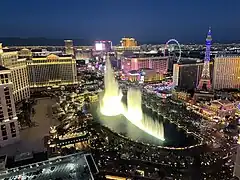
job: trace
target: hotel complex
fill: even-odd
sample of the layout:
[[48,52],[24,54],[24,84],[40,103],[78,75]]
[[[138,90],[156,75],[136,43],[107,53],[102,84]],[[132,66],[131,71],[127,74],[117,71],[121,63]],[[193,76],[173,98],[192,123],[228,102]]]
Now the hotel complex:
[[228,57],[216,57],[214,60],[214,64],[213,79],[212,83],[213,82],[214,89],[229,89],[233,88],[238,89],[240,88],[240,57],[238,56],[232,56]]
[[14,52],[4,52],[0,53],[0,65],[10,69],[11,71],[11,79],[13,83],[13,96],[15,101],[18,102],[29,98],[30,96],[29,82],[28,75],[26,58],[22,58],[18,57],[18,52],[16,51]]
[[73,51],[72,44],[73,43],[69,41],[65,41],[66,45],[66,55],[63,54],[59,55],[52,54],[46,51],[47,52],[34,53],[30,50],[25,48],[18,51],[12,51],[8,49],[3,49],[0,43],[0,78],[1,82],[0,87],[0,104],[1,102],[0,111],[0,146],[5,146],[14,142],[18,141],[19,137],[19,127],[15,107],[15,103],[17,103],[30,98],[30,88],[39,88],[58,87],[68,85],[73,85],[77,83],[76,61],[72,55]]
[[11,70],[2,66],[0,66],[0,147],[1,147],[17,142],[19,139],[19,127],[16,114],[15,105],[13,95],[13,84],[11,78]]
[[29,60],[27,64],[29,69],[30,85],[31,88],[38,87],[57,87],[65,85],[69,85],[76,84],[77,82],[76,61],[71,55],[65,55],[59,56],[52,54],[49,55],[44,57],[34,57],[30,60]]
[[11,52],[4,52],[3,49],[1,54],[0,52],[0,64],[5,67],[11,69],[11,77],[13,84],[13,94],[15,102],[19,102],[30,97],[30,88],[41,87],[58,87],[64,85],[69,85],[76,84],[77,82],[76,61],[68,50],[69,55],[60,55],[58,56],[53,54],[47,55],[48,53],[43,54],[35,56],[29,49],[23,49],[18,52],[17,51]]
[[122,69],[124,72],[128,72],[132,70],[138,70],[144,68],[149,68],[154,70],[158,73],[163,74],[167,73],[168,68],[168,64],[169,58],[167,57],[131,57],[126,57],[122,59]]
[[74,55],[73,42],[72,40],[66,40],[64,41],[65,43],[65,53],[68,55]]
[[122,38],[121,42],[121,46],[124,47],[130,47],[137,46],[137,41],[133,38]]
[[[180,89],[189,90],[194,89],[196,88],[200,78],[201,78],[201,75],[203,67],[203,63],[191,62],[188,61],[188,63],[184,63],[176,64],[173,65],[173,84],[174,86],[179,88]],[[212,78],[213,65],[212,61],[211,63],[210,61],[210,75]]]

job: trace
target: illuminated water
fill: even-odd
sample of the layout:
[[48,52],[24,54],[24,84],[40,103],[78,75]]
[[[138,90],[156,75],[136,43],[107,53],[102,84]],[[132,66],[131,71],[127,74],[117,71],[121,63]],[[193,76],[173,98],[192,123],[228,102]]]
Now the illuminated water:
[[[175,124],[173,124],[166,120],[162,116],[157,113],[152,111],[144,106],[142,106],[143,114],[143,116],[147,116],[152,118],[151,119],[155,121],[160,122],[163,124],[164,134],[165,141],[162,141],[150,135],[133,124],[123,115],[121,113],[120,115],[111,117],[112,116],[107,116],[103,115],[100,111],[100,107],[98,102],[91,104],[91,112],[93,116],[95,121],[99,122],[104,125],[109,127],[112,130],[136,141],[142,142],[150,144],[159,145],[167,147],[181,147],[190,146],[195,144],[198,142],[194,137],[189,134],[187,134],[182,130],[177,128]],[[127,97],[125,96],[124,95],[122,100],[126,105],[127,103]]]
[[107,57],[106,66],[105,76],[104,77],[105,89],[103,97],[100,101],[100,112],[105,116],[116,116],[121,114],[125,116],[127,120],[128,120],[133,124],[148,134],[162,141],[164,141],[164,130],[162,122],[156,121],[154,121],[151,117],[144,115],[143,116],[142,107],[141,92],[137,89],[129,89],[127,97],[127,106],[126,108],[122,102],[121,103],[122,98],[122,94],[114,75],[110,62],[109,57]]

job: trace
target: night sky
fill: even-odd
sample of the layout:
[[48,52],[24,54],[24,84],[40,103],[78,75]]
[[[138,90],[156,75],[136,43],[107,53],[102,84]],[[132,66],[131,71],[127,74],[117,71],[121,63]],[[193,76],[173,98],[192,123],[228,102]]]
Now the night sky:
[[97,39],[112,40],[117,44],[121,37],[128,36],[134,37],[141,42],[154,42],[165,43],[169,38],[174,38],[183,43],[188,42],[204,42],[208,27],[211,26],[213,34],[213,38],[215,42],[234,41],[240,40],[240,0],[37,0],[2,0],[0,13],[1,17],[0,33],[0,37],[35,37],[58,38],[75,38],[93,40]]

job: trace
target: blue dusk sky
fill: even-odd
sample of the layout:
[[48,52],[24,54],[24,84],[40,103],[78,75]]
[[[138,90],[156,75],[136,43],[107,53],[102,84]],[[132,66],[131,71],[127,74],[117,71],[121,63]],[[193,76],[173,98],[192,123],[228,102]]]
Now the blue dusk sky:
[[213,41],[217,42],[236,41],[240,40],[240,0],[1,0],[1,16],[0,37],[35,37],[58,38],[73,38],[92,40],[111,40],[117,44],[122,36],[133,37],[142,42],[154,42],[165,43],[169,38],[174,38],[181,42],[204,42],[209,26],[212,28]]

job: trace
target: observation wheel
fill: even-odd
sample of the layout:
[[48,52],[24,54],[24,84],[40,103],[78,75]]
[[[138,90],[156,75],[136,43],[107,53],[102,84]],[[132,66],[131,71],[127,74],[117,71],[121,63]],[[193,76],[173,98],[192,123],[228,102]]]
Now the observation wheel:
[[176,39],[171,39],[167,41],[165,45],[164,53],[164,57],[166,53],[166,49],[168,49],[168,46],[170,42],[173,42],[177,44],[179,51],[179,55],[177,59],[177,63],[179,63],[181,58],[181,53],[182,53],[180,44],[179,43]]

